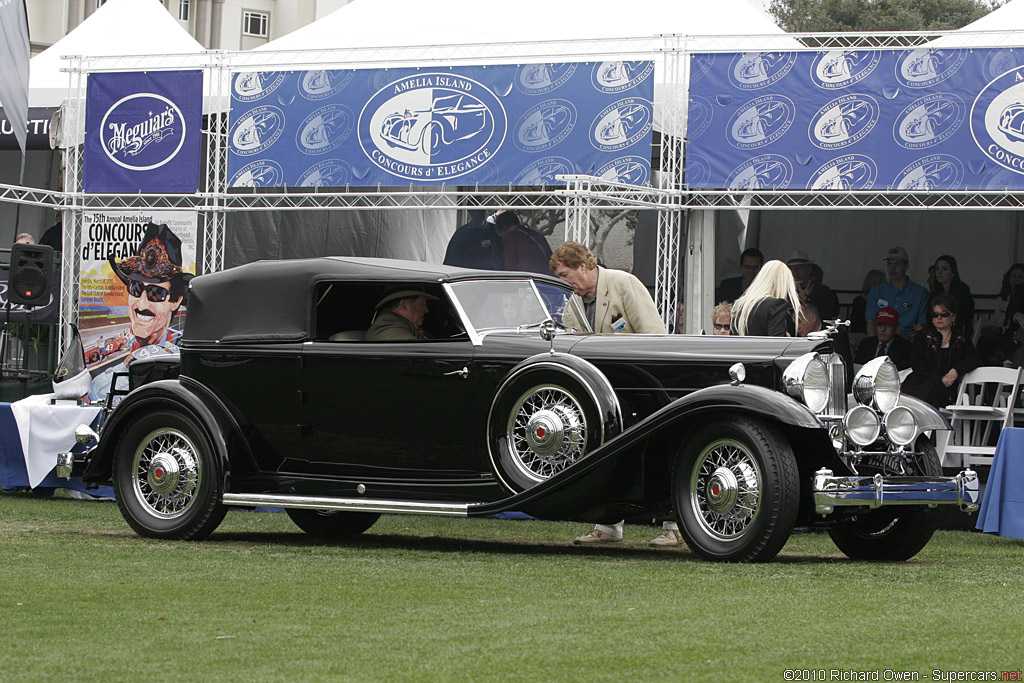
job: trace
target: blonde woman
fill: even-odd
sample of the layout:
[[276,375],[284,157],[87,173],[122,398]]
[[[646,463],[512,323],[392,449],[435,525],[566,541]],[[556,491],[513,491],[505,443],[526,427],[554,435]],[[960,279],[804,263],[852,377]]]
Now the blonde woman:
[[776,259],[765,264],[743,295],[733,303],[731,333],[735,335],[764,336],[795,336],[801,313],[801,307],[792,272],[786,264]]

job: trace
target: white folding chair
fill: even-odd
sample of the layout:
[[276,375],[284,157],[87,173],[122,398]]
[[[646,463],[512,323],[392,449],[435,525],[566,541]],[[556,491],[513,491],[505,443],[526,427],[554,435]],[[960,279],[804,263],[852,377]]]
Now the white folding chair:
[[998,436],[1002,429],[1013,426],[1015,402],[1020,389],[1024,369],[1017,369],[998,367],[980,367],[966,374],[962,379],[956,403],[945,407],[943,411],[949,419],[952,429],[942,455],[944,465],[969,467],[973,464],[991,464]]

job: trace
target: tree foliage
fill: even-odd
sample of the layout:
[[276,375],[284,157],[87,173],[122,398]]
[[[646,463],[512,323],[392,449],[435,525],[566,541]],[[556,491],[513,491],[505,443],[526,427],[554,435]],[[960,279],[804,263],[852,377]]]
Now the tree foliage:
[[1002,5],[1005,0],[772,0],[769,10],[781,28],[791,32],[879,31],[956,30],[976,20]]

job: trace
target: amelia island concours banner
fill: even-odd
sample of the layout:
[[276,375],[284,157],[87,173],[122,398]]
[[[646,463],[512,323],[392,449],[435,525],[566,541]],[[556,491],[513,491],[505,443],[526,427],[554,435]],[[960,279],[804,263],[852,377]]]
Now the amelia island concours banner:
[[653,118],[653,61],[389,69],[244,72],[233,75],[228,167],[230,187],[313,187],[439,185],[542,185],[555,183],[556,173],[588,173],[619,182],[645,184],[649,183]]
[[91,74],[87,85],[83,186],[86,193],[192,193],[198,189],[201,154],[201,132],[203,76],[201,71],[152,71],[154,72],[102,73]]
[[814,52],[702,53],[692,55],[685,181],[690,187],[716,189],[787,189],[927,191],[1024,189],[1024,51],[1019,48],[979,49],[938,49],[924,48],[898,50],[843,49]]
[[179,287],[196,273],[198,221],[198,212],[171,210],[113,210],[100,212],[84,211],[80,274],[79,325],[88,367],[94,378],[91,398],[100,399],[105,396],[111,373],[124,367],[129,359],[157,353],[177,352],[176,342],[183,328],[187,300],[180,293]]

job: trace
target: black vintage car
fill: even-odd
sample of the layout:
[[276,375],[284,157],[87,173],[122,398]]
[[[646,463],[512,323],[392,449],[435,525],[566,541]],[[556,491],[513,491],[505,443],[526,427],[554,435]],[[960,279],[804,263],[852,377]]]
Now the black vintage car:
[[[92,482],[113,481],[120,510],[133,529],[145,536],[199,540],[217,528],[228,506],[280,506],[307,532],[337,539],[364,532],[384,512],[476,517],[517,510],[539,518],[611,523],[623,518],[677,519],[688,547],[704,558],[729,561],[766,561],[779,553],[795,526],[826,527],[839,548],[853,559],[904,560],[916,554],[933,534],[932,508],[943,502],[976,508],[979,487],[973,471],[943,478],[932,438],[949,423],[930,406],[900,394],[896,368],[883,357],[864,366],[847,389],[843,364],[827,333],[813,338],[768,338],[683,335],[601,335],[560,325],[568,306],[575,320],[586,319],[560,280],[535,274],[479,271],[384,259],[322,258],[255,263],[192,279],[187,323],[179,356],[137,361],[129,367],[130,390],[107,416],[100,437],[82,432],[80,442],[98,442],[84,454],[61,454],[60,470]],[[395,289],[417,289],[435,297],[424,323],[428,340],[364,341],[379,301]]]

